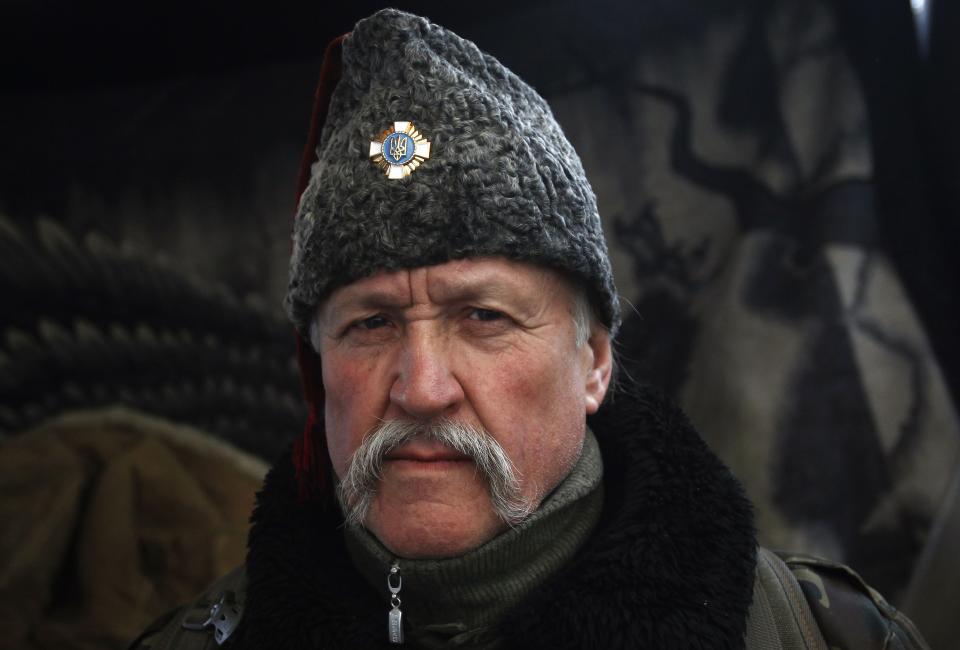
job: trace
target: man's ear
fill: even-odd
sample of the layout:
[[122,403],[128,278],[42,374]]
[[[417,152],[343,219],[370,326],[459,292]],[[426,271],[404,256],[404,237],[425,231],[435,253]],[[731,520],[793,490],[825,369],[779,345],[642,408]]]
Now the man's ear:
[[585,385],[585,408],[587,416],[596,413],[602,403],[608,389],[612,374],[613,364],[612,348],[609,332],[598,324],[594,323],[591,328],[590,336],[584,346],[590,349],[590,365],[587,369]]

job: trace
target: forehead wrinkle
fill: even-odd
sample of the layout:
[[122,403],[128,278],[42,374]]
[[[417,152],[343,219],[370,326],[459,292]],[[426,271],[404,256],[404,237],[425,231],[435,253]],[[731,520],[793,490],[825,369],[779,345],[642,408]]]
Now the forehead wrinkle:
[[344,309],[349,309],[353,308],[362,309],[391,308],[400,308],[408,306],[412,303],[409,294],[404,295],[391,291],[375,290],[368,292],[364,292],[347,300],[337,307]]
[[466,271],[428,274],[427,290],[430,300],[438,304],[474,300],[484,298],[515,299],[520,298],[526,302],[537,294],[521,283],[516,282],[512,274],[483,269],[471,269]]

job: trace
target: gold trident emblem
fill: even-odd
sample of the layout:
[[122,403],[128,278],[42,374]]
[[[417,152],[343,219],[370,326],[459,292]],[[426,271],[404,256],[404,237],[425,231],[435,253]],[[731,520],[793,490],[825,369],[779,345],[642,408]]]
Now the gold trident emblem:
[[[386,130],[375,140],[370,142],[369,155],[372,161],[383,169],[389,179],[398,180],[408,176],[430,157],[431,145],[410,121],[398,121],[393,123],[393,127]],[[394,133],[404,134],[398,137],[392,138],[385,152],[384,142]],[[412,157],[409,150],[410,140],[412,140],[414,149]],[[399,161],[406,159],[409,155],[409,161],[399,165]]]

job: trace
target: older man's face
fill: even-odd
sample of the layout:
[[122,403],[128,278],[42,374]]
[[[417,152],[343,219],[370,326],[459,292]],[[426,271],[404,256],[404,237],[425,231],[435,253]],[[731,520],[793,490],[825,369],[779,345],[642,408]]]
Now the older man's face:
[[[586,344],[577,347],[571,311],[572,289],[558,272],[498,258],[481,258],[377,275],[353,283],[335,292],[318,311],[318,328],[325,392],[325,421],[328,446],[334,470],[342,479],[364,437],[384,421],[436,423],[444,419],[483,428],[497,440],[518,472],[521,498],[533,509],[567,475],[581,452],[586,414],[596,411],[610,379],[610,346],[605,334],[596,332]],[[492,538],[507,525],[492,509],[487,482],[471,461],[432,440],[415,438],[388,454],[364,524],[389,550],[403,557],[445,557],[462,554]]]

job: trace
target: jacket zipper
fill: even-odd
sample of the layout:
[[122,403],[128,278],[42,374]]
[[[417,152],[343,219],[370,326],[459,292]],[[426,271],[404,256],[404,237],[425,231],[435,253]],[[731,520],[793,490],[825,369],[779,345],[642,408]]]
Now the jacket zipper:
[[388,637],[391,644],[401,644],[404,642],[401,605],[401,600],[398,595],[402,586],[402,578],[400,574],[399,561],[395,559],[392,564],[387,577],[387,583],[388,589],[391,595],[390,598],[391,609],[388,615]]

